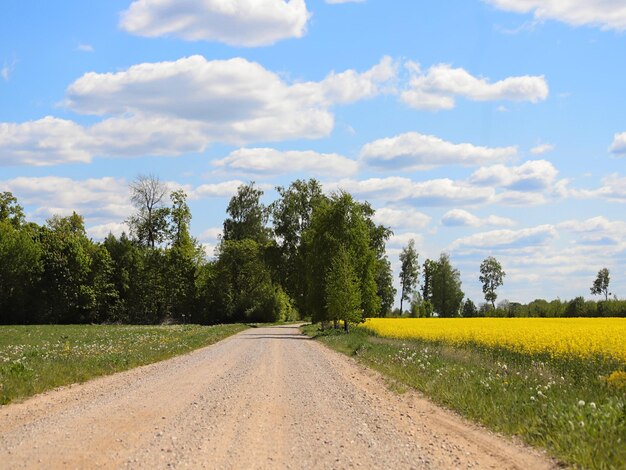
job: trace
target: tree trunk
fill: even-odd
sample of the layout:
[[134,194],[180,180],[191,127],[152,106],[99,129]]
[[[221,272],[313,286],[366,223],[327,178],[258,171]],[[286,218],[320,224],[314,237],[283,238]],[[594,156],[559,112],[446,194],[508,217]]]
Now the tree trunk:
[[339,329],[338,320],[334,319],[336,320],[333,320],[333,325],[335,330]]
[[344,319],[344,329],[346,333],[349,333],[349,325],[348,321],[345,321]]

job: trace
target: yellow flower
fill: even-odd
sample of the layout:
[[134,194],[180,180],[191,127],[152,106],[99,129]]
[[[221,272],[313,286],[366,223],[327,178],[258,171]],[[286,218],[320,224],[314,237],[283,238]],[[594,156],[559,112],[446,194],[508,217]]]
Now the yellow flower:
[[403,339],[418,339],[444,342],[461,345],[470,343],[494,347],[501,347],[522,353],[546,353],[554,357],[574,356],[584,358],[595,356],[601,356],[626,362],[626,318],[421,318],[416,319],[404,318],[371,318],[363,326],[381,336]]

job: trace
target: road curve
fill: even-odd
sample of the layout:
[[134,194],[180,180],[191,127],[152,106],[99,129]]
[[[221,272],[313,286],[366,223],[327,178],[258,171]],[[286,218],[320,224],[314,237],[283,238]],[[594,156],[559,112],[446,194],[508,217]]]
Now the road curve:
[[554,467],[554,463],[538,452],[496,436],[437,407],[413,392],[398,395],[388,390],[379,375],[301,335],[296,327],[283,326],[249,329],[212,346],[166,361],[42,394],[18,404],[0,407],[0,467],[4,469],[33,468],[199,468],[234,469],[257,468],[416,468],[480,468],[541,469]]

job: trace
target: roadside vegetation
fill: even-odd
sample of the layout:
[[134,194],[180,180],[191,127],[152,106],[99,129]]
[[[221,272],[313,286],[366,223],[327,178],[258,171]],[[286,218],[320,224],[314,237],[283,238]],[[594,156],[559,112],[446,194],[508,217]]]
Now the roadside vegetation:
[[[536,351],[508,348],[503,344],[474,341],[452,341],[444,337],[449,325],[442,323],[431,331],[443,333],[440,337],[414,334],[398,340],[391,332],[406,332],[407,328],[390,327],[388,331],[377,334],[366,325],[354,328],[349,336],[332,329],[320,330],[319,325],[309,325],[303,328],[304,332],[336,350],[353,357],[393,379],[399,384],[417,389],[436,402],[501,433],[518,436],[530,444],[544,448],[560,460],[570,465],[594,469],[623,468],[626,464],[626,365],[623,336],[619,336],[626,320],[618,319],[596,321],[623,322],[615,327],[613,335],[621,339],[621,353],[599,354],[592,346],[603,339],[592,334],[579,340],[589,345],[589,354],[552,354],[545,349]],[[423,322],[424,320],[380,320],[376,322],[399,321]],[[526,332],[522,329],[516,333],[523,339]],[[463,325],[456,325],[456,332],[463,331]],[[497,319],[479,319],[487,323]],[[563,325],[562,332],[567,333],[567,325]],[[456,319],[448,322],[462,322],[466,320]],[[506,327],[499,324],[496,329]]]
[[96,325],[69,325],[0,326],[0,406],[59,386],[86,381],[92,378],[167,359],[214,343],[245,329],[244,324],[210,326],[188,325],[154,326]]

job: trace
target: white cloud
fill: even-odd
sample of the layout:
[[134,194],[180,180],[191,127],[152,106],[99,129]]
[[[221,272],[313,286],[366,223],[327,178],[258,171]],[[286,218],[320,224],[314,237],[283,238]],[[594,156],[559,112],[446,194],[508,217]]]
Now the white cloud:
[[497,165],[480,168],[473,173],[470,178],[471,183],[479,185],[484,185],[501,187],[520,192],[546,190],[550,189],[555,183],[558,171],[551,163],[545,160],[536,160],[532,161],[528,161],[519,166],[509,167],[502,165]]
[[530,149],[530,152],[534,155],[540,155],[551,151],[554,149],[554,145],[550,144],[540,144]]
[[23,205],[34,207],[36,217],[40,221],[56,214],[65,216],[70,214],[74,211],[82,215],[91,222],[103,224],[124,219],[132,213],[128,184],[125,180],[110,177],[76,180],[69,178],[53,176],[43,177],[18,177],[10,180],[0,181],[0,187],[13,193]]
[[318,174],[341,175],[348,176],[356,173],[358,169],[358,163],[341,155],[320,153],[312,151],[281,151],[270,148],[242,148],[230,153],[228,157],[215,161],[214,165],[231,170],[273,175],[296,172],[304,172]]
[[626,131],[621,133],[616,133],[613,140],[612,144],[609,150],[612,153],[619,156],[626,156]]
[[387,178],[373,178],[362,180],[343,179],[336,182],[326,184],[325,188],[336,189],[343,189],[362,198],[369,198],[390,201],[404,201],[411,204],[426,206],[469,205],[485,203],[493,199],[495,192],[493,188],[472,186],[466,183],[445,178],[417,182],[401,177],[389,177]]
[[602,179],[602,187],[592,190],[570,190],[567,194],[580,198],[604,198],[610,201],[626,203],[626,177],[623,177],[617,174],[612,174]]
[[136,0],[121,14],[120,27],[126,31],[137,35],[150,37],[171,36],[193,41],[201,40],[222,42],[230,45],[251,47],[270,45],[282,39],[303,37],[309,16],[304,0]]
[[474,227],[487,226],[495,226],[510,227],[516,225],[515,221],[509,218],[502,217],[491,215],[484,218],[481,218],[465,210],[459,209],[452,209],[444,214],[442,221],[443,225],[450,226],[458,226],[465,227],[470,226]]
[[113,222],[102,224],[89,227],[86,228],[87,234],[90,238],[97,240],[102,240],[106,238],[110,233],[118,237],[123,233],[129,233],[129,228],[127,224],[123,223]]
[[10,62],[5,62],[0,70],[0,77],[2,77],[5,81],[9,81],[10,78],[15,68],[17,62],[14,58],[14,60]]
[[621,0],[483,0],[498,8],[519,13],[533,13],[535,18],[539,20],[555,19],[574,26],[589,25],[599,26],[603,29],[613,29],[619,31],[626,31],[626,4]]
[[48,116],[42,119],[19,124],[11,123],[0,123],[0,165],[13,165],[22,164],[38,166],[69,162],[90,162],[90,153],[86,149],[91,141],[83,128],[74,122]]
[[418,109],[433,110],[450,109],[455,106],[455,97],[460,96],[473,101],[490,101],[499,100],[536,102],[545,100],[548,95],[548,84],[543,76],[525,76],[509,77],[491,84],[486,78],[477,78],[461,68],[453,68],[445,63],[431,66],[425,74],[421,71],[418,64],[408,61],[407,67],[412,76],[411,77],[408,90],[401,93],[401,100],[411,107]]
[[328,4],[333,4],[352,3],[361,3],[365,1],[366,0],[326,0],[324,1]]
[[412,208],[405,208],[397,209],[385,207],[376,209],[373,219],[376,223],[389,227],[393,230],[398,229],[423,229],[430,223],[431,217]]
[[71,121],[50,117],[25,123],[0,123],[0,164],[50,165],[66,162],[89,162],[93,156],[173,156],[193,152],[202,152],[212,143],[243,144],[249,142],[267,142],[301,138],[320,138],[328,135],[333,130],[334,118],[330,108],[335,104],[347,103],[371,97],[383,91],[384,83],[396,73],[390,58],[383,58],[379,64],[362,73],[351,71],[330,74],[323,81],[289,83],[260,65],[240,58],[210,61],[199,55],[168,62],[138,64],[118,73],[86,73],[67,88],[65,105],[78,113],[103,116],[103,120],[85,128]]
[[95,51],[94,47],[92,45],[86,44],[80,44],[77,46],[77,50],[83,52],[88,52],[90,53]]
[[236,194],[238,187],[246,183],[239,180],[231,180],[218,183],[209,183],[201,185],[188,191],[188,196],[190,200],[204,199],[211,197],[231,197]]
[[371,166],[392,169],[425,169],[436,166],[449,165],[479,165],[504,161],[516,155],[517,151],[516,147],[486,147],[465,143],[457,144],[445,141],[435,136],[422,134],[415,132],[409,132],[395,137],[380,139],[365,145],[361,151],[361,158]]
[[530,247],[546,245],[550,241],[558,236],[556,229],[553,225],[540,225],[540,226],[518,230],[510,230],[506,229],[483,232],[460,238],[453,242],[450,247],[452,250],[465,249],[484,249],[489,250],[520,249]]

